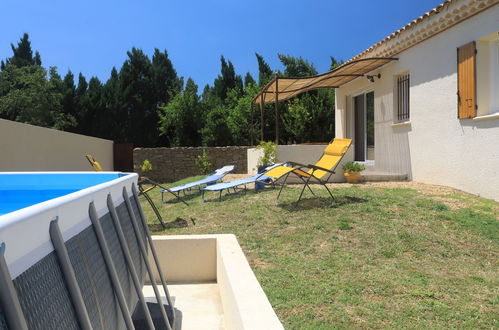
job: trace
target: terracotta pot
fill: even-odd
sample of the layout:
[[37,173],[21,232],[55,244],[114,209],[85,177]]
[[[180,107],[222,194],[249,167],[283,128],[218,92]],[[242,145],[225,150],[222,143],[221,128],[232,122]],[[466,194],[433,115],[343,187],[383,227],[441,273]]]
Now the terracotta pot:
[[344,175],[348,183],[359,183],[361,180],[361,172],[359,171],[351,171],[347,172],[344,172]]

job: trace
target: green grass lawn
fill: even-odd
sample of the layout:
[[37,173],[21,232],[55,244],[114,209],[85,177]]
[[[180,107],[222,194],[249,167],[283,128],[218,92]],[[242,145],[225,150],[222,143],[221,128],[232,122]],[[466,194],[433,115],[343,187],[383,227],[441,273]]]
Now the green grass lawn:
[[[325,189],[316,187],[319,198],[305,198],[297,207],[293,203],[299,195],[299,187],[284,188],[280,203],[276,202],[277,190],[224,197],[222,202],[217,201],[204,203],[197,194],[188,198],[189,207],[181,203],[161,204],[159,189],[151,193],[170,228],[162,230],[149,206],[143,201],[142,206],[155,234],[184,234],[235,233],[258,279],[284,326],[290,329],[372,328],[499,328],[499,260],[499,203],[449,189],[439,193],[420,192],[414,189],[390,188],[368,185],[335,185],[333,189],[337,201],[331,202]],[[217,194],[208,195],[216,199]]]

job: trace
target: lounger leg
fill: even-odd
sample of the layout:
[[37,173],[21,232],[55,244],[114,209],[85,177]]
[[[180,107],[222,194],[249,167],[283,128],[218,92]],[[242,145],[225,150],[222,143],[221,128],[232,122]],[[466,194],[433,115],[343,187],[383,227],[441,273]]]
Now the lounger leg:
[[150,205],[157,217],[161,224],[163,228],[166,228],[162,217],[159,211],[150,197],[147,193],[143,192],[143,194],[142,194],[146,199]]
[[175,192],[170,191],[175,197],[186,205],[188,206],[189,205],[181,196],[174,193]]
[[327,182],[324,184],[324,186],[327,190],[334,202],[335,199],[329,188],[328,188],[326,184]]
[[[310,176],[305,183],[305,184],[300,194],[299,198],[296,203],[297,205],[301,199],[302,196],[305,189],[305,187],[307,187],[312,191],[308,184],[310,180],[311,176]],[[315,194],[314,195],[315,197]]]
[[222,191],[224,190],[220,190],[219,201],[223,200],[222,199]]
[[282,184],[278,194],[277,199],[279,199],[281,193],[284,187],[288,177],[291,172],[288,172],[284,180],[283,184]]
[[311,193],[315,196],[316,196],[315,194],[308,184],[309,181],[311,177],[308,178],[306,182],[301,176],[298,176],[304,183],[309,189]]

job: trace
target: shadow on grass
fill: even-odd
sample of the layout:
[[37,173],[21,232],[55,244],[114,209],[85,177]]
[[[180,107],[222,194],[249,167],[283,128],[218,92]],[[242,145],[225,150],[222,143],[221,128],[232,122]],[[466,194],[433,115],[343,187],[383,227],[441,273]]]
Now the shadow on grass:
[[195,225],[195,219],[191,217],[190,221],[187,220],[179,217],[176,218],[176,219],[170,222],[165,223],[165,224],[164,228],[161,224],[158,223],[148,224],[150,230],[154,232],[165,230],[165,229],[182,228],[188,227],[190,222],[192,222],[192,225]]
[[249,188],[245,190],[241,189],[235,192],[233,191],[227,192],[223,192],[220,200],[219,192],[205,192],[205,198],[204,202],[221,202],[241,198],[243,198],[248,195],[248,196],[262,194],[269,192],[272,192],[276,189],[272,188],[265,188],[262,190],[255,191],[254,188]]
[[[179,195],[183,200],[188,202],[189,201],[197,197],[201,196],[201,192],[198,190],[193,190],[186,193],[185,194],[181,192],[180,191]],[[165,192],[163,204],[171,204],[182,203],[179,199],[172,195],[171,193]]]
[[337,208],[346,205],[351,204],[364,203],[369,201],[363,198],[347,196],[338,196],[333,200],[329,197],[316,197],[302,198],[298,204],[296,201],[279,203],[278,206],[288,211],[299,211],[308,210],[316,208]]

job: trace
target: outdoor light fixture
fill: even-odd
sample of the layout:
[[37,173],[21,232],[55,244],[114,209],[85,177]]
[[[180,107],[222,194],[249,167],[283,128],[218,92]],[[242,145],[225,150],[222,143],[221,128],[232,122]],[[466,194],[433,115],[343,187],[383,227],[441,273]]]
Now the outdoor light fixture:
[[373,78],[377,77],[379,79],[381,78],[381,74],[379,73],[376,75],[366,75],[366,77],[370,82],[374,82],[375,79]]

